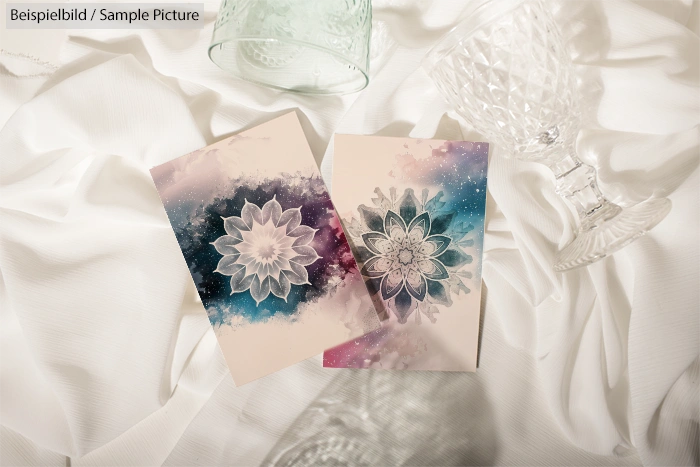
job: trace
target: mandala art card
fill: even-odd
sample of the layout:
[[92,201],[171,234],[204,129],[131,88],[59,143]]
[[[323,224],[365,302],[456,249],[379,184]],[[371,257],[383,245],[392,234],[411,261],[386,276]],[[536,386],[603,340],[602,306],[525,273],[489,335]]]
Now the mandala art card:
[[236,384],[240,385],[298,362],[379,327],[379,321],[324,183],[321,178],[296,114],[290,113],[264,124],[154,168],[151,172],[169,219]]
[[342,368],[369,368],[456,371],[475,371],[477,352],[480,310],[482,249],[483,242],[488,156],[488,144],[459,141],[422,140],[399,138],[335,135],[333,197],[365,282],[382,322],[382,328],[324,353],[324,366]]

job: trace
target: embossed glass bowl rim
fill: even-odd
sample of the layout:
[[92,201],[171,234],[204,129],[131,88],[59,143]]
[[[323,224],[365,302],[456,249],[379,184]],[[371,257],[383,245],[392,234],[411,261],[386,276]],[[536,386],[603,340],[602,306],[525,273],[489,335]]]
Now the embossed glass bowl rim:
[[[343,95],[358,92],[364,89],[369,83],[369,60],[371,40],[371,26],[367,39],[367,63],[364,67],[359,65],[347,57],[337,52],[332,49],[320,46],[314,43],[288,38],[284,38],[269,36],[246,35],[242,36],[226,37],[219,39],[213,38],[208,50],[208,55],[211,61],[224,71],[231,73],[244,80],[252,83],[279,90],[301,94],[314,95]],[[354,66],[357,72],[361,73],[364,80],[359,86],[352,87],[335,91],[324,88],[305,88],[301,89],[284,87],[273,83],[252,79],[241,73],[239,67],[229,69],[224,67],[214,59],[212,51],[226,43],[239,42],[253,42],[251,41],[279,42],[314,49],[331,55],[347,64]],[[216,28],[213,35],[216,36]]]
[[441,37],[438,41],[426,54],[421,64],[422,68],[432,75],[431,71],[444,57],[448,55],[463,41],[470,39],[473,34],[478,30],[489,25],[504,15],[524,4],[529,2],[536,3],[540,3],[539,0],[486,0],[476,4],[474,8],[466,13],[466,18],[462,20]]

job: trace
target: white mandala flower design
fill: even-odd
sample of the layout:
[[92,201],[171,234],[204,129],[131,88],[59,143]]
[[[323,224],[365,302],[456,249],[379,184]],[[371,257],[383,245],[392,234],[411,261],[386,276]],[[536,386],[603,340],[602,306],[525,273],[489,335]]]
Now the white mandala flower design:
[[317,230],[301,224],[301,208],[289,209],[283,212],[280,203],[274,198],[263,205],[262,209],[246,200],[240,217],[235,216],[224,218],[224,227],[227,233],[212,243],[218,252],[224,256],[219,262],[215,272],[231,277],[231,294],[248,291],[258,304],[272,294],[286,301],[292,285],[309,284],[306,266],[310,265],[320,258],[316,251],[310,244]]
[[365,277],[369,292],[384,301],[385,308],[393,311],[400,323],[406,323],[409,316],[417,310],[416,321],[419,325],[422,313],[432,322],[436,321],[434,315],[439,313],[438,305],[446,308],[452,306],[452,295],[471,292],[462,279],[472,279],[472,273],[463,269],[474,259],[463,250],[474,245],[473,239],[465,239],[466,235],[474,229],[473,225],[455,221],[458,212],[445,210],[446,202],[440,200],[444,195],[442,190],[429,200],[429,189],[422,189],[421,200],[416,197],[413,189],[406,188],[403,195],[397,199],[396,189],[392,187],[387,198],[377,186],[375,190],[377,197],[372,200],[376,207],[359,206],[360,220],[353,218],[346,221],[347,231],[354,244],[354,252],[363,266],[360,273]]

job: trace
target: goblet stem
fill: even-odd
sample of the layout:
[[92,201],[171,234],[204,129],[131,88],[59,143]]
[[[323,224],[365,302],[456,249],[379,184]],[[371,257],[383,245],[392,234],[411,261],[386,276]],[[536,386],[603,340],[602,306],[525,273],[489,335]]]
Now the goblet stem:
[[595,229],[603,223],[619,214],[623,210],[619,206],[607,200],[598,187],[595,168],[582,162],[578,157],[573,148],[569,148],[566,156],[548,165],[555,175],[556,179],[556,192],[570,202],[575,208],[580,219],[579,232]]
[[651,199],[624,209],[606,199],[598,188],[595,169],[581,161],[576,154],[573,141],[579,128],[580,118],[576,80],[568,51],[547,3],[540,1],[508,0],[488,0],[433,48],[423,66],[443,95],[470,124],[494,142],[514,151],[522,159],[546,164],[555,173],[557,193],[569,201],[576,209],[580,222],[574,239],[556,255],[554,267],[557,272],[587,265],[613,253],[641,236],[664,218],[672,207],[668,199]]

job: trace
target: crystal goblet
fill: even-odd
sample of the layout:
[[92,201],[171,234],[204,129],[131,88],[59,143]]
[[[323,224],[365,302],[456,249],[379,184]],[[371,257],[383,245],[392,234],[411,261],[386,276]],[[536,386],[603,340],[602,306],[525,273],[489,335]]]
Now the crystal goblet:
[[513,150],[519,158],[545,164],[555,173],[556,191],[574,206],[579,219],[575,239],[557,254],[554,267],[558,272],[590,264],[627,245],[660,222],[670,212],[671,202],[667,199],[650,199],[631,207],[623,208],[607,200],[598,188],[595,169],[577,158],[575,144],[581,124],[581,114],[573,66],[560,30],[545,3],[533,0],[490,0],[481,5],[470,17],[451,31],[428,53],[423,66],[442,94],[464,119],[485,136],[506,149]]

